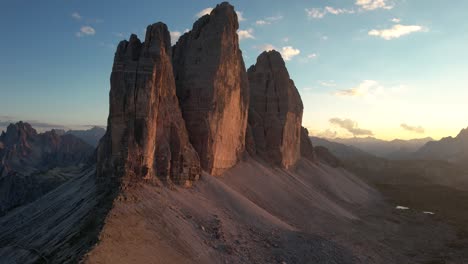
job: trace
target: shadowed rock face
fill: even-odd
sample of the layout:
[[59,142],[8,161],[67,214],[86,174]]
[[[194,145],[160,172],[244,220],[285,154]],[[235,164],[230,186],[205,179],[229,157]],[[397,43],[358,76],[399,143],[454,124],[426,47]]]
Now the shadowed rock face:
[[301,156],[306,158],[310,160],[311,161],[315,161],[316,159],[316,155],[311,140],[309,136],[309,132],[308,132],[307,128],[301,127],[301,141],[300,146],[301,152]]
[[236,164],[239,160],[244,148],[249,96],[247,75],[239,45],[237,30],[239,26],[237,16],[232,6],[227,3],[222,3],[213,10],[210,15],[203,16],[193,25],[193,29],[181,37],[173,50],[174,75],[176,80],[177,92],[183,115],[189,132],[190,140],[200,157],[203,169],[213,175],[219,175]]
[[255,143],[256,153],[263,158],[279,166],[286,168],[290,168],[294,166],[300,157],[301,128],[303,108],[302,101],[293,81],[290,78],[284,62],[280,54],[274,50],[267,52],[263,52],[257,59],[257,64],[248,69],[248,75],[250,86],[250,99],[249,122]]
[[197,179],[201,173],[198,155],[189,142],[185,123],[182,117],[177,98],[171,62],[170,36],[166,25],[162,23],[156,23],[147,28],[145,42],[141,43],[135,35],[131,36],[129,41],[122,41],[117,48],[111,77],[110,108],[107,132],[98,148],[98,176],[106,176],[99,179],[125,176],[125,181],[153,180],[157,179],[173,182],[177,184],[185,184]]

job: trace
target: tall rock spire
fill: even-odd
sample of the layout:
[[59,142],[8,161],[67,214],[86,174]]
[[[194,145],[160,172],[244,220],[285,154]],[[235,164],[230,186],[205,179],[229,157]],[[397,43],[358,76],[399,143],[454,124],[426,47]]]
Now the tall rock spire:
[[111,77],[110,108],[107,133],[101,141],[98,150],[98,175],[100,179],[125,176],[125,181],[151,180],[158,179],[179,184],[184,184],[197,179],[201,173],[198,155],[189,142],[186,127],[179,106],[175,86],[171,61],[170,35],[166,25],[161,22],[148,26],[145,39],[143,43],[133,34],[128,41],[122,41],[118,46],[116,53]]
[[203,169],[214,175],[219,175],[237,163],[245,148],[245,135],[247,120],[249,96],[248,81],[242,54],[239,48],[239,42],[237,32],[239,26],[237,16],[233,6],[225,2],[220,4],[208,15],[203,16],[193,25],[193,29],[181,37],[173,50],[173,63],[178,95],[183,115],[189,132],[190,140],[200,157]]
[[277,165],[286,168],[292,168],[300,158],[301,154],[300,144],[301,142],[301,128],[303,109],[302,101],[293,81],[291,80],[284,61],[281,56],[277,51],[263,52],[257,59],[257,63],[248,70],[248,75],[250,86],[250,100],[249,125],[252,132],[255,143],[255,150],[258,155],[267,160]]

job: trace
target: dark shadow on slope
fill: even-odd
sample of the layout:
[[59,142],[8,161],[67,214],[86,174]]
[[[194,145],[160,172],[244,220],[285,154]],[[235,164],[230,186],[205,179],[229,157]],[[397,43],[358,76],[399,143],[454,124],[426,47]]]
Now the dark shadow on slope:
[[0,219],[0,258],[3,263],[78,263],[89,250],[97,243],[107,215],[111,208],[114,200],[118,194],[118,185],[98,186],[96,179],[96,171],[94,165],[83,170],[71,180],[65,183],[32,203],[14,210]]

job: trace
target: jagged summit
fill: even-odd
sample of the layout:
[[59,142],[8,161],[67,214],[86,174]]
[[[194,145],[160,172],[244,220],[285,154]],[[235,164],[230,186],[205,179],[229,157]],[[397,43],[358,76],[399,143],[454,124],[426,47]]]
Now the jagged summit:
[[283,59],[280,53],[276,51],[270,51],[260,54],[255,65],[251,66],[248,71],[248,75],[250,86],[250,98],[249,121],[255,143],[256,153],[260,156],[279,166],[286,168],[290,168],[294,166],[301,157],[301,130],[303,107],[302,101],[293,81],[291,80]]
[[177,98],[170,55],[170,35],[166,25],[161,22],[148,26],[144,43],[142,43],[135,35],[131,35],[129,41],[123,41],[118,45],[111,76],[110,109],[107,132],[98,149],[98,174],[101,178],[118,178],[125,177],[125,181],[129,182],[143,180],[160,180],[173,182],[179,184],[186,184],[198,178],[200,173],[198,156],[189,142],[184,120],[182,118]]
[[178,96],[183,115],[189,132],[190,140],[200,157],[202,168],[213,175],[219,175],[236,164],[240,159],[245,147],[245,135],[249,98],[249,92],[247,76],[237,33],[239,27],[237,15],[232,6],[226,2],[215,7],[210,14],[202,17],[194,23],[192,30],[182,36],[173,49],[173,64]]

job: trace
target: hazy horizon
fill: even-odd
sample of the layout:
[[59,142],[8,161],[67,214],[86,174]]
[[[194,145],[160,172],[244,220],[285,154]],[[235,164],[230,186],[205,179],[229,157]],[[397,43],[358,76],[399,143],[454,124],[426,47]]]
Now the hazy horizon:
[[[290,74],[302,97],[305,108],[303,122],[313,136],[326,137],[373,137],[387,140],[431,137],[436,140],[450,136],[455,137],[460,130],[467,127],[466,103],[468,99],[468,64],[467,35],[468,25],[464,12],[468,7],[468,3],[452,3],[446,6],[438,1],[388,1],[297,1],[293,4],[261,0],[257,1],[229,1],[237,8],[240,22],[239,37],[247,69],[262,51],[274,48],[282,53]],[[23,120],[51,127],[75,129],[94,125],[107,126],[109,81],[114,52],[119,41],[129,37],[132,32],[144,39],[145,26],[161,20],[167,22],[174,42],[185,31],[191,28],[195,18],[209,11],[219,1],[173,2],[152,1],[122,2],[75,1],[9,2],[4,5],[0,19],[2,32],[12,40],[0,43],[2,81],[1,90],[2,98],[9,98],[0,104],[0,123]],[[111,13],[107,12],[109,5],[113,7]]]

